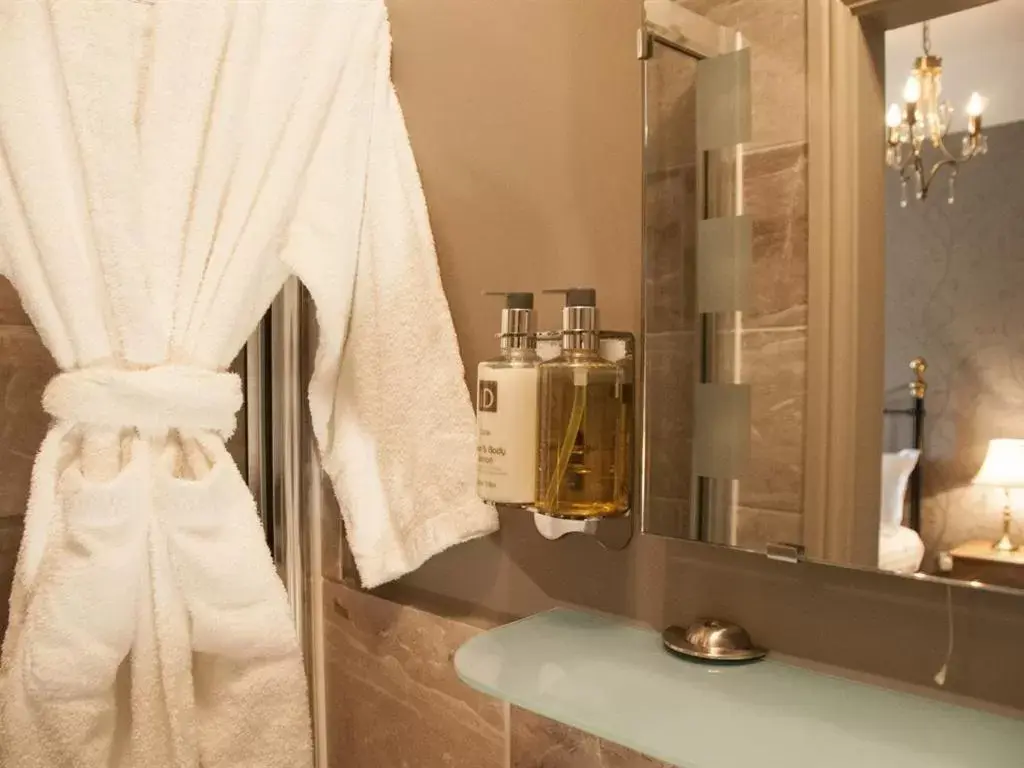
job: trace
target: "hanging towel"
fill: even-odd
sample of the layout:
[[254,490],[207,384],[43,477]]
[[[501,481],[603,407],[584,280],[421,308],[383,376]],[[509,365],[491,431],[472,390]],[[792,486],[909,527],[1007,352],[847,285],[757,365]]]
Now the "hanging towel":
[[308,400],[321,458],[339,498],[349,543],[366,587],[397,578],[447,547],[494,531],[497,514],[476,498],[473,417],[451,320],[441,285],[423,196],[390,73],[390,34],[382,0],[0,0],[0,135],[0,264],[62,371],[46,389],[43,405],[55,420],[37,455],[0,668],[0,766],[14,768],[300,768],[311,765],[308,704],[303,665],[285,593],[272,564],[249,491],[224,446],[241,403],[240,382],[227,368],[289,275],[299,276],[316,302],[320,337]]

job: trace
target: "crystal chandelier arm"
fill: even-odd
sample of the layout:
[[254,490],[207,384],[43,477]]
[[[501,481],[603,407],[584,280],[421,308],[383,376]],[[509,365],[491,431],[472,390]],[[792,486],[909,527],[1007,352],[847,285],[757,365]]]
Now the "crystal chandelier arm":
[[954,158],[949,158],[938,161],[933,165],[923,180],[923,187],[925,191],[924,197],[927,197],[927,191],[936,175],[943,167],[950,166],[955,174],[956,169],[959,164],[958,160]]
[[934,147],[942,154],[944,159],[938,163],[937,162],[935,168],[947,163],[955,163],[959,160],[949,150],[946,145],[945,141],[948,130],[948,124],[941,134],[940,141]]
[[926,174],[922,174],[921,187],[922,192],[921,199],[926,199],[932,182],[940,170],[946,166],[950,166],[951,185],[951,189],[961,165],[973,159],[976,155],[972,153],[961,158],[954,158],[952,157],[936,162]]

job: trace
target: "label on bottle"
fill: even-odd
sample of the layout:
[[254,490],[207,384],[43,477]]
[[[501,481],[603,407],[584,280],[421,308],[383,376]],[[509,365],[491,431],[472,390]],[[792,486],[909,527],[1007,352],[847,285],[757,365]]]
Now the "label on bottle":
[[478,370],[477,413],[478,441],[478,494],[485,500],[502,503],[532,504],[536,496],[538,405],[538,367],[493,367],[487,363],[482,363]]

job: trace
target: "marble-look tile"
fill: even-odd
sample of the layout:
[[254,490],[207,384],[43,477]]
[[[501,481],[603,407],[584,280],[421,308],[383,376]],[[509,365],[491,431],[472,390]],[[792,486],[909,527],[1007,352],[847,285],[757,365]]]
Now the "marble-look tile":
[[54,363],[33,329],[29,327],[0,326],[0,456],[0,517],[23,514],[25,510],[33,461],[41,441],[48,427],[49,418],[41,408],[41,397],[44,387],[56,370]]
[[0,637],[2,637],[7,625],[10,593],[22,532],[21,520],[14,518],[0,518]]
[[[753,218],[751,307],[742,317],[745,327],[794,327],[806,324],[807,312],[808,236],[807,196],[807,157],[805,144],[794,145],[747,153],[744,158],[744,211]],[[692,330],[696,319],[696,181],[693,166],[646,173],[645,182],[645,259],[644,276],[647,293],[646,313],[647,327],[651,332]]]
[[803,462],[803,427],[805,402],[806,346],[806,332],[803,328],[793,330],[743,331],[739,381],[751,385],[751,432],[750,463],[746,474],[740,478],[738,503],[742,506],[783,511],[799,512],[802,506]]
[[12,284],[5,278],[0,277],[0,325],[31,325],[31,321],[25,313],[18,295]]
[[786,543],[801,544],[803,540],[803,516],[797,512],[754,509],[743,507],[737,507],[736,512],[735,539],[732,545],[743,548],[763,552],[767,543]]
[[744,158],[745,210],[753,219],[752,309],[744,314],[744,324],[748,327],[805,326],[807,319],[808,267],[807,158],[806,147],[803,143],[769,150],[747,153]]
[[692,499],[658,497],[649,495],[645,501],[644,520],[645,530],[656,535],[687,539],[694,536],[693,527],[691,523]]
[[474,628],[342,586],[325,582],[325,609],[330,765],[339,768],[443,768],[462,766],[477,768],[504,768],[506,753],[506,705],[472,690],[458,680],[451,661],[456,649],[478,631]]
[[328,580],[339,582],[350,576],[354,578],[356,574],[349,550],[345,543],[342,517],[336,496],[329,477],[324,473],[321,484],[322,493],[321,508],[321,575]]
[[696,141],[696,88],[697,60],[659,44],[655,44],[653,55],[645,64],[646,125],[644,165],[647,170],[656,171],[694,164],[697,156]]
[[753,145],[762,147],[805,140],[806,133],[806,0],[681,0],[684,5],[717,23],[741,31],[751,47],[751,81],[753,121]]
[[645,201],[644,232],[645,238],[644,275],[646,294],[645,312],[647,332],[692,331],[696,326],[696,180],[693,166],[665,171],[649,172],[645,175]]
[[668,764],[658,761],[626,748],[521,709],[513,707],[510,714],[510,768],[668,768]]
[[646,407],[650,416],[646,428],[650,441],[647,482],[649,495],[665,498],[686,499],[690,497],[692,482],[692,458],[694,427],[694,392],[697,379],[696,362],[697,358],[696,339],[692,333],[653,333],[648,337],[645,351],[646,379],[645,389]]

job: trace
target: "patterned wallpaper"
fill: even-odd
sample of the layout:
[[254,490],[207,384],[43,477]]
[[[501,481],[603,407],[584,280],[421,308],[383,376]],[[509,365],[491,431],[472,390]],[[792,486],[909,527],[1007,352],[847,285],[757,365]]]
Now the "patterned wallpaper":
[[[911,199],[907,208],[901,208],[898,177],[890,173],[886,193],[887,238],[886,339],[886,389],[888,406],[908,406],[909,361],[919,354],[928,360],[925,432],[923,537],[930,552],[949,549],[969,539],[999,537],[1003,491],[969,486],[981,464],[990,438],[1024,436],[1024,178],[1024,121],[989,129],[989,153],[962,168],[956,183],[956,202],[948,205],[946,179],[940,178],[930,198],[922,203]],[[912,445],[908,417],[886,416],[886,451]],[[1018,492],[1016,534],[1024,534],[1024,492]],[[960,147],[960,136],[953,136],[949,146]]]

